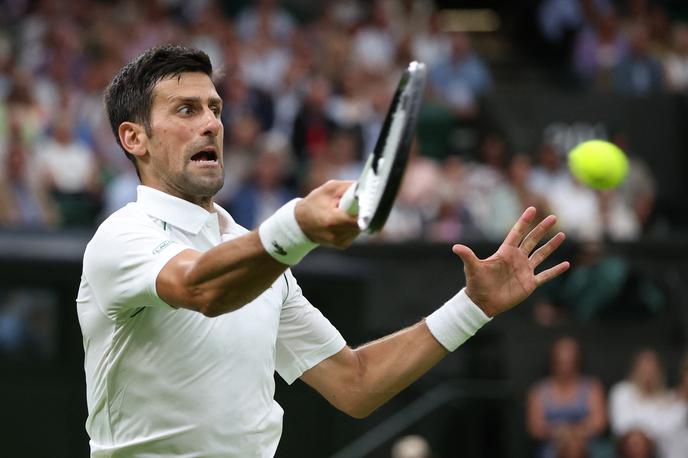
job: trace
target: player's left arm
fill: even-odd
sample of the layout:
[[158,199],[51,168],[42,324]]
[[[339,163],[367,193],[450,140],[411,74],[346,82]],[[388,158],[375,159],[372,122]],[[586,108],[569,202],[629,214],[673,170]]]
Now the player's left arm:
[[540,285],[568,270],[569,262],[562,262],[537,274],[533,271],[564,241],[564,233],[559,233],[534,252],[536,246],[557,220],[554,216],[547,217],[530,232],[528,230],[535,216],[535,208],[528,208],[512,229],[496,253],[481,261],[467,246],[455,245],[452,250],[463,260],[467,286],[464,293],[460,293],[427,319],[405,329],[356,349],[346,347],[302,374],[301,379],[316,390],[337,408],[354,417],[365,417],[394,396],[426,372],[479,328],[488,318],[508,310],[525,299]]
[[389,400],[440,361],[448,352],[433,336],[424,322],[420,322],[415,325],[356,349],[346,347],[304,373],[300,379],[316,390],[334,406],[340,410],[356,418],[364,418],[381,405]]

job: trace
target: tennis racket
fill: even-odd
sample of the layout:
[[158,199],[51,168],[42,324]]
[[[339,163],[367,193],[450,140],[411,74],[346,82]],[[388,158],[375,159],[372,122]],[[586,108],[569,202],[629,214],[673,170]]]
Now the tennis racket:
[[353,216],[357,216],[359,228],[370,233],[378,232],[382,229],[388,217],[400,186],[407,163],[423,95],[426,77],[426,69],[425,64],[413,61],[402,75],[387,113],[379,136],[373,151],[368,157],[361,174],[357,181],[349,187],[340,200],[339,208]]

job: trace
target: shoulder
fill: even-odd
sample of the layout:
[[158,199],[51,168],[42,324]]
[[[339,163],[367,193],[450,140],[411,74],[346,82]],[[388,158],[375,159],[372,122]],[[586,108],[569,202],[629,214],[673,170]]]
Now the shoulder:
[[160,230],[151,217],[145,213],[141,207],[135,203],[130,203],[113,213],[100,224],[89,244],[106,243],[111,242],[116,239],[129,233],[148,231],[156,231]]
[[625,399],[630,397],[634,394],[635,390],[633,384],[627,381],[622,381],[613,385],[610,390],[610,397],[613,399]]
[[551,382],[550,378],[545,378],[534,383],[531,387],[530,391],[531,395],[535,396],[539,396],[551,389],[552,382]]
[[84,254],[84,263],[85,267],[95,260],[99,264],[111,260],[120,259],[125,256],[141,242],[148,239],[165,238],[164,231],[160,225],[146,213],[135,203],[131,203],[115,212],[102,222],[87,245]]
[[602,384],[600,380],[593,376],[583,376],[580,383],[581,389],[589,395],[604,395],[604,389]]

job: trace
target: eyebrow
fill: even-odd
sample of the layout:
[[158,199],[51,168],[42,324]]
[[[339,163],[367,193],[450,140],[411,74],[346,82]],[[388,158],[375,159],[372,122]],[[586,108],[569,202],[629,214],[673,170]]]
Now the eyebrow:
[[[191,97],[179,96],[175,95],[172,95],[167,98],[168,102],[174,103],[179,102],[192,103],[199,104],[203,102],[200,97],[191,96]],[[223,106],[223,102],[221,98],[213,96],[209,98],[208,103],[210,105],[216,105],[221,107]]]

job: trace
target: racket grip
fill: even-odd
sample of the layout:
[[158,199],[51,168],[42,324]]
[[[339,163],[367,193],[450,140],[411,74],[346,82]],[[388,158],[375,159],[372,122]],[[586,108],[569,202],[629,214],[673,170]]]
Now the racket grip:
[[348,214],[352,216],[357,216],[359,209],[358,200],[355,193],[357,186],[357,181],[348,188],[342,196],[339,203],[338,207],[342,210]]

